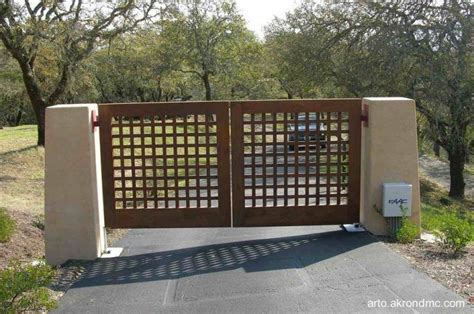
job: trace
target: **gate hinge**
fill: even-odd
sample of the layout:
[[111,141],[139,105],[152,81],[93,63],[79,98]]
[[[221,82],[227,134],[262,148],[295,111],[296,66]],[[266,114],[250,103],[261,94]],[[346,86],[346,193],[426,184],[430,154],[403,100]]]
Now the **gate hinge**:
[[363,126],[366,127],[368,127],[369,115],[368,104],[364,104],[363,107],[361,115],[361,122],[363,122]]
[[99,119],[96,110],[92,110],[91,113],[91,120],[92,132],[94,133],[97,127],[99,127]]

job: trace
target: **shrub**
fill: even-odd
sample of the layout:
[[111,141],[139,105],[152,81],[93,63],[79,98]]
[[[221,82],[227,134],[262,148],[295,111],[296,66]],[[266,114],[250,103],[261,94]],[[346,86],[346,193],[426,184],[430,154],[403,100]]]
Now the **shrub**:
[[453,213],[443,215],[440,219],[440,224],[439,231],[435,233],[442,241],[444,247],[451,251],[452,251],[453,255],[456,255],[469,244],[469,242],[474,240],[474,228],[468,220],[460,218]]
[[32,223],[35,227],[43,231],[45,230],[45,228],[44,215],[36,215]]
[[417,238],[419,233],[418,226],[407,218],[408,217],[403,217],[400,229],[397,230],[395,235],[398,242],[405,243],[411,243]]
[[8,242],[10,239],[12,234],[13,234],[15,227],[15,222],[10,216],[4,208],[0,208],[0,242]]
[[442,205],[449,206],[451,206],[453,202],[449,197],[443,196],[442,196],[439,201]]
[[51,284],[54,274],[50,266],[44,263],[34,266],[30,264],[21,265],[18,261],[0,272],[0,313],[16,313],[30,311],[43,311],[55,308],[56,302],[52,299],[49,290],[45,287]]

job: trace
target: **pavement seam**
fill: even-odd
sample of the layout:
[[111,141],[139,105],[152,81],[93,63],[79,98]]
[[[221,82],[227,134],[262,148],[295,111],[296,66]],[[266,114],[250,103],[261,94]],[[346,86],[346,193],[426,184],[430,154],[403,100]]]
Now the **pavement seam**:
[[[365,271],[369,274],[376,280],[387,290],[393,294],[397,299],[402,300],[406,300],[398,294],[392,289],[388,286],[386,284],[378,275],[372,273],[364,266],[356,260],[349,255],[348,258],[350,258],[355,263],[358,265]],[[412,308],[410,308],[411,312],[413,313],[417,313],[419,312]]]

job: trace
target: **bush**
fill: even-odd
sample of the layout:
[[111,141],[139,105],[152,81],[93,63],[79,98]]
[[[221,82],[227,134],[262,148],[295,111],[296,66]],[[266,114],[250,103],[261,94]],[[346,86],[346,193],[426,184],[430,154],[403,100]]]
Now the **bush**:
[[396,232],[396,240],[401,243],[411,243],[417,238],[419,233],[418,226],[407,218],[408,217],[403,217],[402,220],[401,227]]
[[0,208],[0,242],[8,242],[10,239],[15,229],[15,221],[12,219],[4,208]]
[[36,215],[32,223],[35,227],[43,231],[45,230],[45,228],[44,215]]
[[440,225],[439,230],[436,234],[442,241],[444,247],[451,251],[452,251],[453,255],[456,255],[463,249],[472,241],[474,240],[474,228],[468,220],[460,218],[453,213],[443,215],[440,219]]
[[44,263],[34,266],[30,264],[24,265],[14,262],[11,266],[0,272],[0,313],[16,313],[30,311],[42,311],[52,309],[56,307],[56,301],[52,300],[49,290],[46,288],[52,281],[54,273],[50,266]]

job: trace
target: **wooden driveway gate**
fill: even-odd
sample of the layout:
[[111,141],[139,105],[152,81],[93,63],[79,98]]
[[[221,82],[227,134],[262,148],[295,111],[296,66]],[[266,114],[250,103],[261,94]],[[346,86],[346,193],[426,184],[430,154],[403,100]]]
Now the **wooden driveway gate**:
[[359,221],[361,99],[333,99],[329,100],[289,100],[229,102],[216,102],[147,103],[141,104],[104,104],[99,106],[99,112],[105,216],[105,226],[115,228],[192,227],[231,226],[231,210],[233,218],[233,226],[272,226],[351,223]]
[[230,210],[229,117],[228,102],[184,102],[174,103],[106,104],[99,106],[99,118],[103,179],[105,226],[115,228],[192,227],[230,226]]
[[235,226],[264,226],[330,224],[359,222],[360,164],[360,130],[361,100],[340,99],[336,100],[251,101],[231,103],[232,117],[232,162],[233,220]]

